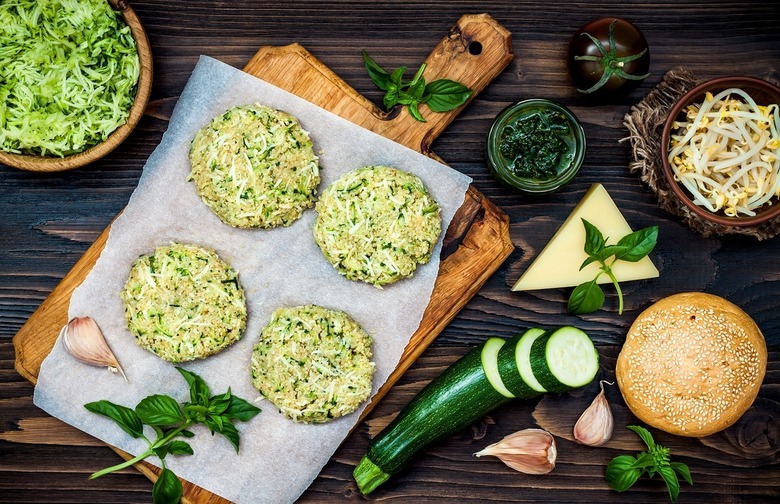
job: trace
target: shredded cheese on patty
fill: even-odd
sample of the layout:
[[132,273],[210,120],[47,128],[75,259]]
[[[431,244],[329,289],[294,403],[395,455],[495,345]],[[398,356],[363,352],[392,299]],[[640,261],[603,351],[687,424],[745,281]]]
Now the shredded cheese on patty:
[[226,224],[241,228],[270,228],[289,225],[302,216],[303,211],[314,205],[317,186],[320,181],[318,160],[307,132],[303,130],[297,120],[290,115],[258,104],[254,105],[234,107],[212,120],[210,124],[198,131],[192,142],[189,154],[192,168],[189,180],[193,181],[204,203]]
[[352,412],[371,395],[374,368],[370,336],[346,313],[312,305],[289,308],[281,308],[274,311],[271,320],[261,333],[260,340],[254,349],[251,364],[251,380],[261,394],[275,404],[286,417],[301,423],[324,423]]
[[441,232],[440,206],[428,193],[420,179],[412,174],[388,166],[370,166],[346,173],[324,191],[315,208],[318,214],[314,228],[314,237],[326,258],[336,267],[339,273],[351,280],[360,280],[379,287],[412,276],[418,265],[427,262]]
[[215,354],[241,338],[246,325],[247,311],[244,293],[238,281],[236,271],[218,257],[214,251],[194,245],[173,243],[169,246],[158,247],[152,255],[144,255],[134,262],[124,289],[121,293],[129,329],[134,334],[138,345],[171,362],[183,362]]

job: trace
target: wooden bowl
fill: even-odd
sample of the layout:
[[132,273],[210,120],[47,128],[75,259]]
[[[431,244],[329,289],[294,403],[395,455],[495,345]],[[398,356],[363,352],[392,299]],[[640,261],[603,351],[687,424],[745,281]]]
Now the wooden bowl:
[[82,152],[63,157],[51,156],[40,156],[24,154],[16,154],[0,151],[0,163],[24,170],[44,172],[53,172],[69,170],[83,166],[102,158],[114,149],[127,137],[137,124],[142,116],[149,99],[152,84],[153,68],[152,58],[149,40],[137,16],[126,0],[107,0],[113,8],[121,13],[130,29],[136,44],[139,57],[140,71],[135,100],[129,112],[129,116],[126,122],[115,130],[102,142]]
[[672,191],[691,212],[706,220],[722,226],[735,226],[739,227],[756,226],[776,217],[780,216],[780,200],[776,197],[769,201],[774,204],[765,204],[756,210],[756,216],[739,216],[731,217],[720,212],[714,213],[705,208],[695,204],[689,191],[675,179],[673,171],[668,159],[671,136],[674,132],[674,122],[685,118],[684,110],[688,105],[703,102],[706,93],[710,91],[713,95],[730,88],[740,88],[744,91],[759,105],[780,104],[780,88],[766,81],[752,77],[738,76],[728,76],[707,81],[697,86],[687,93],[675,104],[666,120],[663,130],[661,139],[662,153],[662,171]]

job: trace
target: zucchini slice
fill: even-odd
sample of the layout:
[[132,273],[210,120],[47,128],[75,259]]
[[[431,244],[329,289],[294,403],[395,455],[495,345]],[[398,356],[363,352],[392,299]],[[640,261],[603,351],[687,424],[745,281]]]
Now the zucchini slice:
[[535,341],[544,334],[544,331],[538,330],[529,330],[524,333],[516,345],[516,359],[517,365],[521,378],[530,388],[538,393],[544,393],[548,390],[538,381],[532,368],[530,357],[532,347]]
[[513,393],[508,390],[503,381],[500,372],[497,361],[499,352],[507,341],[497,337],[490,337],[484,344],[481,354],[481,361],[482,367],[488,380],[495,390],[502,395],[511,399],[516,397]]
[[564,392],[587,385],[595,378],[599,368],[599,356],[590,337],[583,330],[570,326],[565,326],[545,333],[534,341],[530,350],[530,361],[532,370],[539,383],[550,392]]
[[528,399],[538,396],[541,392],[533,389],[529,384],[524,381],[520,372],[520,364],[518,360],[517,346],[523,336],[529,333],[539,335],[543,334],[545,331],[539,328],[531,328],[522,333],[515,336],[506,341],[506,344],[502,346],[498,353],[498,371],[501,379],[507,390],[517,398]]
[[421,390],[387,427],[372,440],[368,451],[352,472],[360,492],[366,495],[409,464],[416,454],[428,446],[444,439],[462,430],[511,399],[497,392],[486,376],[481,361],[484,344],[476,347],[453,364]]

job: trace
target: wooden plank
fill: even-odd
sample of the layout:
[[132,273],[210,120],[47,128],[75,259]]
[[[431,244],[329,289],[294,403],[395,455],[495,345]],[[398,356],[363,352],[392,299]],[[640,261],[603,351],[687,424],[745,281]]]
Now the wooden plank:
[[[364,412],[365,416],[436,337],[508,256],[514,250],[509,235],[509,220],[503,212],[471,186],[446,233],[440,269],[431,299],[418,329],[411,338],[398,366]],[[243,69],[364,127],[432,157],[437,157],[430,150],[431,143],[457,115],[461,108],[448,113],[432,114],[423,105],[421,112],[429,119],[424,123],[414,120],[406,111],[397,109],[385,114],[353,89],[299,44],[282,47],[262,47]],[[458,80],[474,90],[473,98],[509,64],[513,57],[510,34],[489,16],[484,14],[463,16],[426,60],[428,79],[447,78]],[[105,245],[110,231],[107,227],[14,337],[16,371],[35,384],[43,360],[52,348],[60,329],[67,321],[67,312],[71,294],[93,267]],[[183,482],[185,500],[214,503],[225,500],[187,482]],[[157,468],[141,462],[135,466],[150,479],[156,479]],[[117,450],[126,460],[130,455]]]

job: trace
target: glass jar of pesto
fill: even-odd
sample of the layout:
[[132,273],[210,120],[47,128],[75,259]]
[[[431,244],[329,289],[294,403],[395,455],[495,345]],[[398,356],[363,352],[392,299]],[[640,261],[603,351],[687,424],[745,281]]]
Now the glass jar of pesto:
[[539,194],[554,192],[572,180],[581,167],[585,155],[586,143],[584,131],[576,117],[569,109],[553,101],[544,99],[529,99],[511,105],[498,114],[489,131],[486,146],[488,166],[493,174],[506,185],[526,193]]

